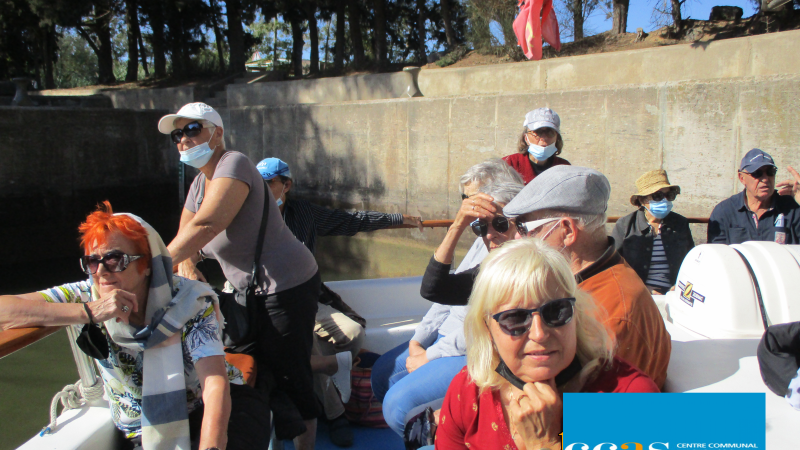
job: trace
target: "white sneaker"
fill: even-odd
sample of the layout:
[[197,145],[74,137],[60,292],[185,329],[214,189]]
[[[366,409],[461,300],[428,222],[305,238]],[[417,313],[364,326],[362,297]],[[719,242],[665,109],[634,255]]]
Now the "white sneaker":
[[338,390],[341,396],[342,402],[346,404],[349,400],[351,395],[351,380],[350,375],[352,367],[352,354],[349,352],[341,352],[336,354],[338,368],[337,373],[329,377],[330,379]]

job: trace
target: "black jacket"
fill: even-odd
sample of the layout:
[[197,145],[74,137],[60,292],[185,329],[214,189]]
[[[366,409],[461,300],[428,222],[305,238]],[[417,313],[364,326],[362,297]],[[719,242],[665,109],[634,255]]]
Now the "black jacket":
[[[618,251],[636,272],[644,283],[647,278],[649,271],[653,248],[654,235],[646,218],[644,208],[640,209],[618,220],[612,234]],[[664,219],[661,226],[661,236],[670,270],[669,278],[672,285],[676,283],[678,273],[683,260],[690,250],[694,247],[694,243],[687,218],[671,211]]]

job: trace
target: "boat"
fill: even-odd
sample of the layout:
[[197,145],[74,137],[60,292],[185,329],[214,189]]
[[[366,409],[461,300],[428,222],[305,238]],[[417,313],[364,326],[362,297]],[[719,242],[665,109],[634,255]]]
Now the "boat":
[[[793,410],[786,400],[772,393],[762,380],[756,355],[756,349],[766,326],[800,320],[800,247],[764,242],[749,242],[736,245],[705,244],[695,247],[686,257],[681,267],[676,290],[654,298],[672,338],[672,351],[665,388],[665,392],[753,392],[766,394],[766,449],[785,450],[798,448],[796,427],[800,420],[800,411]],[[432,304],[418,295],[422,277],[397,278],[332,282],[326,283],[367,320],[365,348],[376,353],[383,353],[410,339],[416,326]],[[18,450],[57,449],[61,450],[109,448],[114,429],[104,400],[96,398],[58,415],[56,428],[51,432],[33,437]],[[356,427],[354,449],[381,448],[385,450],[404,449],[402,440],[389,429],[370,429]],[[82,379],[95,380],[88,359],[72,345]],[[337,449],[326,438],[322,424],[316,448]],[[272,442],[271,449],[292,448],[291,443]]]

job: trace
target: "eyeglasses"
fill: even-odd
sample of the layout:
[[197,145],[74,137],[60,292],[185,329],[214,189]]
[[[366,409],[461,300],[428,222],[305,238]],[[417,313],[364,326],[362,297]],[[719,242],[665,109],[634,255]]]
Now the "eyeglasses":
[[557,133],[555,129],[544,127],[546,128],[542,128],[535,130],[531,130],[526,133],[533,138],[540,137],[546,139],[550,139],[556,136]]
[[[509,228],[510,220],[503,216],[495,216],[491,222],[491,226],[499,233],[506,233]],[[483,237],[487,236],[489,223],[479,219],[474,221],[470,224],[471,230],[478,236]]]
[[651,199],[652,201],[658,202],[664,200],[665,198],[669,201],[674,201],[677,195],[677,193],[673,190],[668,191],[670,192],[665,193],[658,191],[646,197]]
[[512,336],[519,336],[529,331],[533,322],[532,315],[535,312],[539,312],[543,322],[547,326],[551,328],[557,328],[568,324],[572,319],[574,315],[574,310],[575,298],[563,298],[549,301],[538,308],[530,309],[514,309],[501,312],[493,315],[492,318],[497,321],[500,328],[505,334]]
[[197,121],[193,121],[188,124],[181,129],[177,129],[173,130],[170,134],[172,140],[174,144],[179,144],[184,136],[189,138],[193,138],[197,136],[201,133],[203,128],[209,128],[214,126],[207,127]]
[[526,222],[516,222],[516,227],[521,236],[527,236],[538,228],[546,224],[560,219],[558,218],[548,218]]
[[97,273],[100,263],[104,266],[107,271],[112,272],[121,272],[127,269],[128,265],[142,256],[140,255],[128,255],[118,250],[114,250],[105,254],[102,258],[92,255],[87,255],[80,258],[81,269],[88,275]]
[[765,175],[771,177],[776,176],[777,172],[777,168],[773,166],[769,166],[765,167],[762,167],[755,172],[751,173],[745,171],[741,171],[741,173],[744,173],[756,179],[762,178]]

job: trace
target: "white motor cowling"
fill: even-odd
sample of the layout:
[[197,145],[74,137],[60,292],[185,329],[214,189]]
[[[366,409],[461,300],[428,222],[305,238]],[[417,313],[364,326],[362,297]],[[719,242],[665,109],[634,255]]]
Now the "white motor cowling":
[[675,291],[667,294],[667,312],[672,322],[711,339],[761,338],[767,325],[800,321],[800,246],[782,245],[772,242],[752,242],[733,245],[709,244],[697,246],[686,256],[679,271]]

